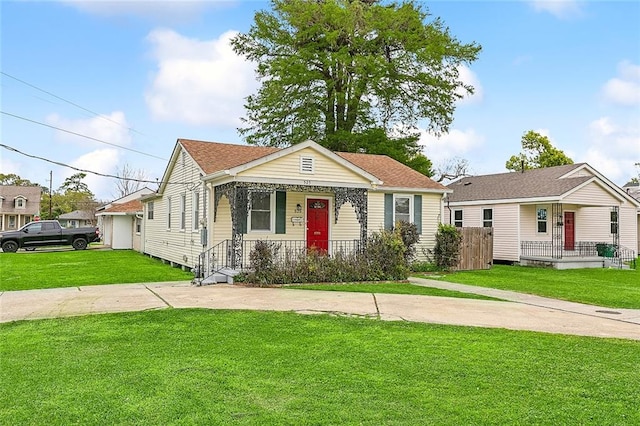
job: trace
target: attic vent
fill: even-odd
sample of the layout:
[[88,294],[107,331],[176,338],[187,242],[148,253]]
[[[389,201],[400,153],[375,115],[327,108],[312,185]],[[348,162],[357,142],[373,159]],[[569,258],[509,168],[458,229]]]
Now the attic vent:
[[305,156],[301,156],[300,159],[300,173],[307,174],[313,174],[314,172],[314,166],[315,164],[314,157]]

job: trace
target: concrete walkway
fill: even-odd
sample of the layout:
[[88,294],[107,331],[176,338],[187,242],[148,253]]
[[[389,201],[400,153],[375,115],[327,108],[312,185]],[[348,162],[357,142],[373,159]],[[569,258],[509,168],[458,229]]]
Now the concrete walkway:
[[106,313],[172,308],[195,308],[291,311],[303,314],[326,313],[405,321],[525,330],[586,336],[611,337],[640,340],[640,310],[622,310],[589,306],[503,291],[418,279],[410,279],[415,284],[483,294],[509,301],[494,301],[424,296],[295,290],[283,288],[254,288],[230,285],[192,286],[186,282],[108,285],[5,292],[0,294],[0,322]]

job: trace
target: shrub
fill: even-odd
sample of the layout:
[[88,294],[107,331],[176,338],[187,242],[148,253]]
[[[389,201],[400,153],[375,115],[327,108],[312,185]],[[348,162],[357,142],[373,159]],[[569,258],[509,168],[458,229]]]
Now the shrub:
[[439,269],[448,271],[457,265],[459,260],[460,248],[462,240],[462,236],[459,230],[454,225],[440,224],[436,236],[436,243],[433,250],[428,250],[428,254],[429,260],[433,262]]
[[415,224],[404,221],[399,221],[395,223],[394,232],[398,232],[406,249],[404,255],[406,263],[410,263],[414,259],[415,255],[416,249],[415,245],[419,242],[420,238],[417,227]]
[[249,255],[251,270],[240,276],[236,280],[262,285],[298,283],[390,280],[406,279],[409,271],[408,263],[405,257],[406,248],[399,232],[383,231],[379,233],[373,233],[367,240],[362,251],[346,253],[339,251],[329,256],[324,251],[311,249],[302,252],[286,249],[281,253],[281,243],[257,241]]

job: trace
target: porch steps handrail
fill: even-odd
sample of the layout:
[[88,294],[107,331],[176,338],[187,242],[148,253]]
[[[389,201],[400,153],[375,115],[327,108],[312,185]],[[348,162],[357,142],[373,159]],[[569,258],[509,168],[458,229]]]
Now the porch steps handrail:
[[229,257],[230,256],[229,252],[230,240],[222,240],[219,243],[204,251],[198,256],[198,262],[194,269],[194,278],[193,283],[200,284],[205,280],[225,269],[229,268],[230,264]]

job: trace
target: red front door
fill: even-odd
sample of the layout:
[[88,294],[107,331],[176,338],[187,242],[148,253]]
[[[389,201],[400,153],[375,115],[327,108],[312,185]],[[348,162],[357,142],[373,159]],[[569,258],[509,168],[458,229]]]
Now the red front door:
[[328,199],[307,199],[307,248],[315,248],[327,251],[328,247],[329,215]]
[[564,212],[564,250],[575,250],[575,212]]

